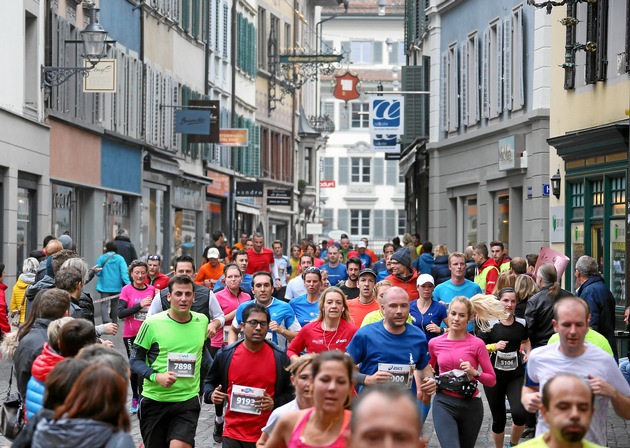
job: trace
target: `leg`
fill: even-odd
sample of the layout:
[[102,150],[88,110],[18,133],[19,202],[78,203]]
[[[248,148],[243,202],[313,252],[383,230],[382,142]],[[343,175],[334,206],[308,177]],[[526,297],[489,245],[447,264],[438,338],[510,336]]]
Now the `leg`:
[[156,402],[143,396],[140,402],[138,415],[140,423],[140,430],[144,446],[152,448],[168,448],[168,421],[165,417],[168,404]]
[[441,447],[460,448],[460,441],[458,435],[458,425],[455,417],[459,403],[462,399],[455,398],[441,393],[437,393],[433,401],[432,411],[434,426]]
[[504,439],[504,431],[506,423],[506,410],[505,403],[506,381],[505,376],[498,374],[496,385],[492,387],[488,387],[484,386],[484,390],[487,398],[489,407],[492,415],[492,431],[495,444],[495,448],[502,448]]
[[[119,301],[118,297],[116,298],[111,300],[110,303],[110,321],[117,324],[118,320],[117,310],[118,306],[118,301]],[[116,295],[118,294],[113,294]]]
[[[109,309],[110,301],[108,300],[107,300],[100,302],[101,310],[102,323],[107,323],[111,322],[110,314]],[[102,292],[100,294],[101,299],[108,297],[111,295],[110,293]]]
[[483,415],[484,413],[482,400],[479,398],[472,398],[474,399],[463,400],[459,400],[464,402],[458,411],[458,427],[460,444],[461,448],[474,448],[483,420]]
[[167,440],[171,448],[176,448],[194,447],[195,443],[195,437],[201,406],[199,397],[196,396],[186,401],[178,403],[171,403],[170,410],[168,414],[169,422],[167,423],[168,429]]
[[511,436],[510,443],[513,445],[517,445],[525,429],[525,424],[528,414],[520,401],[522,386],[524,379],[522,375],[518,375],[513,378],[510,381],[507,385],[506,393],[512,410],[512,420],[513,422],[511,430]]

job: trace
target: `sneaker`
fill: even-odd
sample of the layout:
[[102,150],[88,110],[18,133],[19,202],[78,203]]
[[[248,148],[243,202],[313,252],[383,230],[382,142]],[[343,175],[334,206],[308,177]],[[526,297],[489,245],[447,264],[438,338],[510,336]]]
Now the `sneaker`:
[[222,443],[222,439],[223,429],[224,423],[218,423],[215,419],[214,423],[213,436],[213,440],[217,443]]
[[138,410],[138,399],[136,398],[132,398],[132,403],[130,409],[130,413],[133,414],[137,414]]

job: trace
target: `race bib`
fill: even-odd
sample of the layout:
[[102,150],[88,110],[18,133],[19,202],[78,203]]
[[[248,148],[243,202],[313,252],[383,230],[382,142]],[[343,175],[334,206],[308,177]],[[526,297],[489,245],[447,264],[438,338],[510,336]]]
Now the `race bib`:
[[134,314],[134,320],[141,321],[145,321],[147,317],[148,311],[148,307],[143,307],[142,309],[135,313]]
[[494,367],[499,370],[506,371],[511,371],[515,370],[518,366],[518,351],[509,352],[505,352],[497,351],[495,361]]
[[261,399],[264,395],[265,389],[237,385],[233,385],[230,400],[230,411],[258,415],[261,415],[261,410],[257,408],[257,401]]
[[186,378],[190,378],[194,377],[196,361],[196,354],[180,353],[168,353],[167,358],[167,367],[168,371],[173,372],[179,377]]
[[412,384],[413,378],[414,366],[409,364],[396,364],[378,363],[378,371],[384,371],[391,374],[392,378],[390,382],[397,384],[406,389],[410,389]]
[[269,331],[268,331],[265,336],[265,339],[268,341],[273,342],[273,333]]

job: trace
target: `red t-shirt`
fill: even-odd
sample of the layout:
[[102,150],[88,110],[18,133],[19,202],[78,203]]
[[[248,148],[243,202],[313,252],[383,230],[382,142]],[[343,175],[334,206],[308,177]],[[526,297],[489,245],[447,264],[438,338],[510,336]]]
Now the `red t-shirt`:
[[379,310],[380,306],[376,300],[374,300],[368,304],[364,304],[358,299],[347,300],[350,315],[352,318],[355,326],[358,330],[366,315],[373,311]]
[[251,249],[247,251],[248,255],[248,266],[245,273],[253,274],[260,271],[270,272],[269,266],[274,264],[274,258],[273,251],[267,248],[263,248],[261,253],[258,253]]
[[275,394],[276,367],[273,349],[265,343],[262,349],[257,352],[252,352],[245,347],[244,342],[236,347],[228,371],[228,404],[225,416],[225,424],[223,436],[236,440],[246,442],[256,442],[260,437],[262,428],[265,426],[272,411],[263,411],[260,415],[256,415],[231,411],[229,403],[233,384],[265,389],[272,398]]
[[338,350],[345,352],[346,347],[358,329],[351,323],[342,319],[339,324],[337,330],[329,331],[322,330],[322,322],[318,321],[308,323],[298,332],[296,337],[292,341],[287,349],[287,355],[290,357],[294,355],[299,355],[305,348],[308,353],[319,353],[330,350]]

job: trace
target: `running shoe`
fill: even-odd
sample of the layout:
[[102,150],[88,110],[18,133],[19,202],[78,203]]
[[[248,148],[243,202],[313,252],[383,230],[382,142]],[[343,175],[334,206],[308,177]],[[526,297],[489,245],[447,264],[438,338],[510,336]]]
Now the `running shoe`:
[[218,423],[215,419],[214,423],[213,436],[213,440],[217,443],[222,443],[222,439],[223,429],[224,423]]
[[138,410],[138,399],[136,398],[132,398],[132,403],[130,409],[130,413],[133,414],[137,414]]

